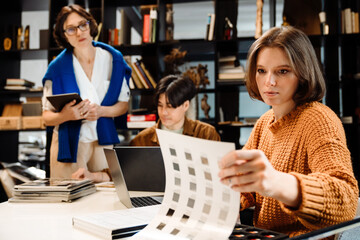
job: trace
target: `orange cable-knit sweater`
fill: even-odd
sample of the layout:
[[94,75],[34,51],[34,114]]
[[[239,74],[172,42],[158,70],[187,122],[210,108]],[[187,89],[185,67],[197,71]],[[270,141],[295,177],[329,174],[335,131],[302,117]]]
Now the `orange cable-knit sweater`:
[[255,205],[254,218],[254,225],[260,228],[272,230],[284,233],[291,237],[331,225],[352,219],[355,215],[359,191],[357,183],[353,173],[350,153],[347,148],[345,134],[341,121],[331,109],[317,101],[299,106],[291,112],[277,121],[275,121],[273,110],[266,112],[257,122],[248,141],[243,149],[259,149],[263,151],[276,170],[292,174],[298,179],[301,189],[302,201],[299,209],[291,209],[275,199],[268,197],[264,197],[256,193],[242,193],[241,200],[241,210]]

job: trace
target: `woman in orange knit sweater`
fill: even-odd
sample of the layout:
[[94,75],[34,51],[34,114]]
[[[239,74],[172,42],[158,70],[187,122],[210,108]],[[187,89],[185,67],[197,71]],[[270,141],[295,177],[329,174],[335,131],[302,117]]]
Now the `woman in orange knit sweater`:
[[353,172],[350,154],[346,144],[346,138],[341,121],[331,109],[319,102],[325,94],[325,82],[314,50],[307,36],[302,32],[292,27],[277,27],[269,30],[252,45],[249,52],[246,84],[251,97],[264,102],[272,107],[257,122],[246,144],[243,149],[231,152],[222,158],[219,164],[220,170],[219,175],[223,184],[230,185],[233,190],[241,192],[241,210],[255,206],[253,223],[257,227],[282,232],[291,237],[349,220],[355,216],[359,191]]

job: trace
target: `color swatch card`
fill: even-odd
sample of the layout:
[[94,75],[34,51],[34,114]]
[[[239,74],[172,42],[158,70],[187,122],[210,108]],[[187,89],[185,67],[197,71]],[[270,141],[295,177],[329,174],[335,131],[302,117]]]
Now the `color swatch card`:
[[196,138],[157,129],[157,133],[164,161],[166,176],[166,184],[164,198],[157,216],[149,223],[147,227],[131,238],[144,240],[149,239],[190,239],[194,240],[199,239],[217,240],[222,239],[228,239],[238,219],[240,203],[240,193],[232,190],[227,186],[221,184],[218,174],[219,170],[218,165],[218,161],[227,153],[235,149],[235,145],[232,143],[218,142]]

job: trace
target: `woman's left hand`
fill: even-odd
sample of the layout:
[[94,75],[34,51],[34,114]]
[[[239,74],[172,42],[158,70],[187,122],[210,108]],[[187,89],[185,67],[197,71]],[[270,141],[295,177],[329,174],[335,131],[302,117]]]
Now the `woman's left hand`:
[[97,105],[99,104],[93,103],[91,105],[90,103],[89,109],[85,116],[84,116],[86,120],[92,121],[96,121],[98,119],[102,116],[101,111],[101,106]]
[[256,192],[263,196],[271,197],[283,202],[289,206],[298,206],[300,193],[297,179],[292,175],[278,171],[273,167],[264,153],[260,150],[237,150],[229,153],[220,160],[219,165],[220,170],[219,175],[223,184],[228,185],[234,190],[240,192]]
[[84,168],[80,168],[72,174],[72,179],[89,179],[93,180],[93,178],[94,178],[92,173],[86,169]]

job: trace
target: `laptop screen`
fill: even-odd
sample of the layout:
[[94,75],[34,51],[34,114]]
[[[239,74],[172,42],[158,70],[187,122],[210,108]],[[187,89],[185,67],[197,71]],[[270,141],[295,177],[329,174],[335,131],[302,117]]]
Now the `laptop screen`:
[[140,191],[165,192],[165,170],[162,156],[160,147],[147,147],[121,146],[114,147],[115,152],[116,150],[117,157],[121,167],[127,187],[129,191]]

